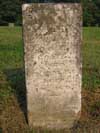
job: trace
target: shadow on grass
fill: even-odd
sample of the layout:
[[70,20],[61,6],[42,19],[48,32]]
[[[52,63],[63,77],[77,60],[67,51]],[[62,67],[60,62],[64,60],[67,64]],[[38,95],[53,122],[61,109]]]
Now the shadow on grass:
[[[27,123],[28,123],[27,114],[27,105],[26,90],[25,77],[25,73],[24,68],[21,68],[17,69],[8,69],[4,71],[5,76],[6,74],[7,80],[9,83],[12,89],[12,91],[15,95],[18,101],[20,107],[23,112]],[[52,131],[52,130],[50,131],[45,129],[45,130],[38,128],[39,129],[34,129],[34,132],[33,131],[33,130],[30,132],[34,133],[76,133],[75,130],[76,130],[81,127],[78,126],[81,125],[77,122],[76,121],[73,128],[68,130],[64,130],[56,131],[57,130]],[[74,129],[74,132],[73,131]]]
[[[7,80],[9,83],[12,89],[12,91],[15,95],[16,96],[20,107],[23,112],[27,123],[28,123],[27,116],[27,105],[26,92],[25,75],[24,68],[21,68],[17,69],[8,69],[4,71],[5,74],[7,78]],[[98,124],[94,125],[96,124],[92,121],[94,120],[90,121],[89,118],[87,121],[87,118],[84,118],[84,120],[80,118],[78,121],[77,120],[73,126],[73,128],[68,131],[64,130],[58,131],[51,131],[45,130],[45,131],[41,129],[34,129],[34,132],[32,131],[34,133],[76,133],[89,132],[90,130],[94,132],[94,133],[99,131],[99,129]],[[97,100],[95,101],[95,97],[94,92],[93,94],[90,92],[88,93],[87,90],[83,96],[83,102],[81,103],[84,103],[83,107],[81,107],[85,109],[85,114],[87,109],[89,113],[90,112],[94,119],[97,124],[99,120],[98,117],[99,119],[99,105],[97,96],[96,94],[96,98]],[[96,103],[94,104],[93,105],[92,107],[92,104],[93,103]],[[84,109],[83,112],[84,114]],[[95,102],[91,102],[93,101]],[[85,117],[87,117],[86,115]],[[91,123],[92,122],[94,123]]]
[[9,83],[12,89],[12,91],[15,95],[18,101],[19,105],[25,116],[26,121],[28,124],[27,113],[27,105],[26,92],[25,77],[25,73],[24,68],[19,68],[17,69],[9,69],[4,71],[5,74],[7,78],[7,80]]
[[[24,114],[26,121],[28,124],[27,113],[27,105],[26,90],[25,77],[25,73],[24,68],[21,68],[17,69],[8,69],[4,70],[4,74],[6,75],[8,83],[10,84],[12,91],[16,97],[19,105],[21,109]],[[32,133],[63,133],[67,133],[65,132],[69,133],[69,130],[62,130],[58,131],[54,130],[52,131],[51,129],[50,131],[45,129],[46,130],[44,130],[40,128],[36,129],[34,129],[34,132],[33,131],[32,129]],[[76,125],[75,128],[77,128]]]

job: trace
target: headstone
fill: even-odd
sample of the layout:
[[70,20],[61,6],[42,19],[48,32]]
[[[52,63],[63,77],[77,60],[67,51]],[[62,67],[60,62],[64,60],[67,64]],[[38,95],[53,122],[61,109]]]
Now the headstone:
[[74,4],[60,4],[46,3],[42,4],[39,3],[35,4],[23,4],[23,33],[24,37],[25,67],[26,85],[27,91],[27,101],[28,119],[30,127],[35,128],[42,127],[40,128],[46,129],[44,128],[51,129],[63,129],[72,127],[75,121],[79,118],[81,109],[81,75],[82,77],[81,70],[81,54],[80,50],[82,38],[82,12],[81,5],[76,3]]
[[10,27],[14,27],[14,23],[9,23],[8,26]]

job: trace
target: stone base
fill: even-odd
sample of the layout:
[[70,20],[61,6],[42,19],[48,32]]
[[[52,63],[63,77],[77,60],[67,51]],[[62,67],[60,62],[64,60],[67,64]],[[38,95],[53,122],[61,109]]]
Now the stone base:
[[[58,113],[54,115],[52,114],[49,116],[44,115],[46,114],[42,115],[44,114],[40,114],[37,116],[30,116],[29,114],[29,123],[31,128],[35,127],[35,128],[39,129],[38,128],[44,129],[57,130],[69,129],[73,127],[76,123],[76,121],[79,117],[81,115],[74,116],[76,115],[72,113],[72,114],[69,112],[70,113],[66,112],[64,113],[66,114],[62,113],[64,114],[59,114],[59,115],[58,117]],[[38,117],[39,115],[40,117],[40,118]]]

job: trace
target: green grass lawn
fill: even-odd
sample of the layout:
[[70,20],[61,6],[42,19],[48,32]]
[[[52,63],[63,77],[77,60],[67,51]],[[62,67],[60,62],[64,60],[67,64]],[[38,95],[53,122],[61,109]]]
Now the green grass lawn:
[[90,89],[94,91],[96,89],[100,88],[100,28],[84,28],[83,33],[83,45],[82,49],[83,63],[83,88]]
[[[32,133],[28,126],[25,118],[26,112],[25,107],[26,109],[26,100],[25,93],[26,95],[25,84],[24,72],[23,55],[23,48],[22,33],[22,29],[19,27],[10,28],[8,27],[0,27],[0,115],[1,113],[0,120],[0,131],[2,131],[5,133],[13,133],[17,132],[20,133],[24,133],[28,132]],[[80,119],[76,127],[76,133],[81,132],[79,133],[83,133],[82,129],[87,130],[84,133],[88,133],[88,130],[94,126],[97,129],[100,117],[99,112],[100,114],[100,28],[93,28],[89,27],[83,29],[83,43],[82,47],[83,65],[83,74],[82,101],[82,114]]]
[[17,27],[13,28],[1,27],[0,30],[0,70],[6,69],[8,68],[12,69],[10,68],[17,68],[22,66],[23,62],[22,60],[23,56],[23,48],[22,37],[22,33],[21,28]]

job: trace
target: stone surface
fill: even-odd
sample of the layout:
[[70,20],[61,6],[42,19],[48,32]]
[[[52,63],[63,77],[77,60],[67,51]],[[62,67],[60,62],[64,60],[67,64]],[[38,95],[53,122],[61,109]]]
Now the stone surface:
[[28,117],[29,125],[32,127],[38,127],[52,129],[61,129],[68,128],[72,127],[75,121],[79,116],[81,109],[81,56],[80,51],[82,36],[81,38],[82,16],[82,10],[80,4],[24,4],[22,8],[23,8],[23,34],[24,38],[25,66],[26,81],[27,93],[27,101]]

